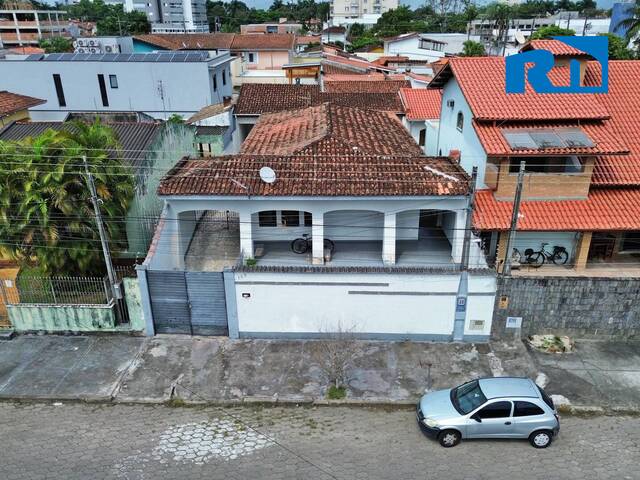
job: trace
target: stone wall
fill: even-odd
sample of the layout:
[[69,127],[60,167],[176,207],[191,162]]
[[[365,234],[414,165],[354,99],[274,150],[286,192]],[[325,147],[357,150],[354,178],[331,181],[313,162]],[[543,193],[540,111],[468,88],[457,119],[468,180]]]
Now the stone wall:
[[640,278],[538,277],[507,277],[498,279],[495,310],[492,325],[492,337],[497,338],[513,336],[514,330],[505,327],[507,317],[522,317],[522,336],[547,333],[566,334],[581,337],[597,337],[608,336],[629,338],[640,336]]

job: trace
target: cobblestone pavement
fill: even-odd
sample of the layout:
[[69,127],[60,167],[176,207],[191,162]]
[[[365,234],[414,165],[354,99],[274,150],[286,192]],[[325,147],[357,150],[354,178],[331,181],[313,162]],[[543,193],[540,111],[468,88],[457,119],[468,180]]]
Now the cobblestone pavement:
[[163,406],[84,404],[26,404],[0,403],[0,478],[4,480],[49,478],[62,479],[183,479],[403,479],[423,478],[472,479],[640,479],[637,462],[640,457],[640,418],[602,417],[583,419],[572,417],[562,418],[562,435],[547,450],[537,450],[520,441],[467,441],[452,449],[445,449],[422,435],[415,422],[413,411],[336,407],[208,407],[174,408]]

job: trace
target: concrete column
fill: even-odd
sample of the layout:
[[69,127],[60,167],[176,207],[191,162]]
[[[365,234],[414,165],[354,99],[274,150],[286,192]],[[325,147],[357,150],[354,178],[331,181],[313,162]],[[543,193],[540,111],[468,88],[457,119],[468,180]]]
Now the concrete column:
[[455,212],[455,216],[454,229],[452,237],[452,249],[451,256],[455,264],[456,263],[460,263],[462,260],[462,253],[464,240],[464,236],[466,225],[466,211],[462,210]]
[[324,264],[324,212],[313,211],[312,214],[312,263],[316,265],[320,265]]
[[503,271],[503,267],[506,259],[506,246],[508,241],[509,231],[504,231],[499,234],[498,248],[495,263],[497,272],[500,273]]
[[252,234],[252,219],[250,213],[241,211],[239,214],[239,223],[240,245],[240,249],[244,259],[253,258],[254,256],[254,252]]
[[223,271],[223,276],[225,291],[226,308],[228,325],[228,335],[230,339],[239,339],[239,326],[237,308],[237,301],[235,285],[235,274],[233,270],[229,268],[225,268]]
[[577,247],[575,255],[575,270],[585,270],[592,237],[592,232],[583,232],[579,241]]
[[394,265],[396,262],[396,213],[385,213],[384,216],[383,241],[382,253],[383,263],[386,265]]
[[147,269],[146,265],[136,265],[136,270],[141,299],[141,305],[145,322],[145,336],[154,336],[155,334],[151,302],[148,285],[147,276]]

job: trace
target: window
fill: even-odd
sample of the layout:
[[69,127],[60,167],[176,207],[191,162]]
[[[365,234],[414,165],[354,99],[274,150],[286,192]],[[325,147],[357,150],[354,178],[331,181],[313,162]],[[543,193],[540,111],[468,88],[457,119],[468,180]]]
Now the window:
[[283,226],[296,227],[300,225],[299,212],[297,211],[285,211],[287,210],[281,212],[281,219]]
[[486,406],[477,412],[478,417],[482,419],[503,418],[507,418],[511,416],[511,402],[505,401],[498,401],[500,402],[495,402]]
[[464,414],[470,413],[471,411],[485,403],[487,399],[481,389],[478,381],[476,380],[462,385],[451,391],[451,399],[454,406],[459,413]]
[[64,107],[66,106],[66,102],[63,88],[60,75],[58,74],[53,74],[53,79],[58,101],[60,107]]
[[628,231],[624,233],[624,237],[621,250],[624,251],[640,251],[640,231]]
[[579,173],[583,171],[583,166],[578,157],[574,156],[569,156],[565,157],[511,157],[509,169],[509,173],[518,173],[521,160],[525,162],[525,172],[534,173]]
[[117,76],[112,74],[109,75],[109,79],[110,87],[113,89],[117,89],[118,87],[118,83]]
[[257,63],[257,56],[254,52],[250,52],[247,54],[248,58],[248,63]]
[[419,143],[418,141],[419,146],[424,147],[426,142],[426,129],[421,129],[419,133]]
[[226,85],[227,81],[226,75],[226,71],[227,70],[223,69],[221,74],[222,78],[223,85]]
[[311,227],[312,225],[312,214],[309,212],[304,212],[304,226],[307,227]]
[[460,110],[457,115],[457,119],[456,124],[457,129],[462,132],[463,130],[464,120],[464,116],[462,112]]
[[107,93],[105,79],[103,74],[98,74],[98,80],[101,97],[103,106],[108,108],[109,104]]
[[543,389],[538,386],[537,387],[542,397],[544,402],[553,410],[554,409],[554,405],[553,401],[546,393]]
[[538,406],[530,402],[522,401],[516,401],[514,407],[514,417],[532,416],[537,415],[541,415],[545,412]]
[[217,91],[217,76],[214,72],[213,77],[213,90],[216,91]]
[[277,227],[277,215],[276,211],[262,211],[258,213],[259,221],[259,227]]

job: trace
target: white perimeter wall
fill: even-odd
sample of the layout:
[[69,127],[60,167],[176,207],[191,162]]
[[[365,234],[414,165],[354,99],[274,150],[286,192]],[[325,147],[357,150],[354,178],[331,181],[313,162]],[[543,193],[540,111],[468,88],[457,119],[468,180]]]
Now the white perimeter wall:
[[[456,274],[305,273],[252,273],[238,272],[235,277],[238,320],[240,335],[247,337],[262,337],[277,336],[308,337],[335,330],[340,327],[374,338],[417,338],[446,340],[452,336],[456,299],[460,276]],[[468,308],[465,335],[486,336],[490,335],[495,293],[495,276],[469,276]],[[485,320],[483,330],[469,329],[472,320]]]

